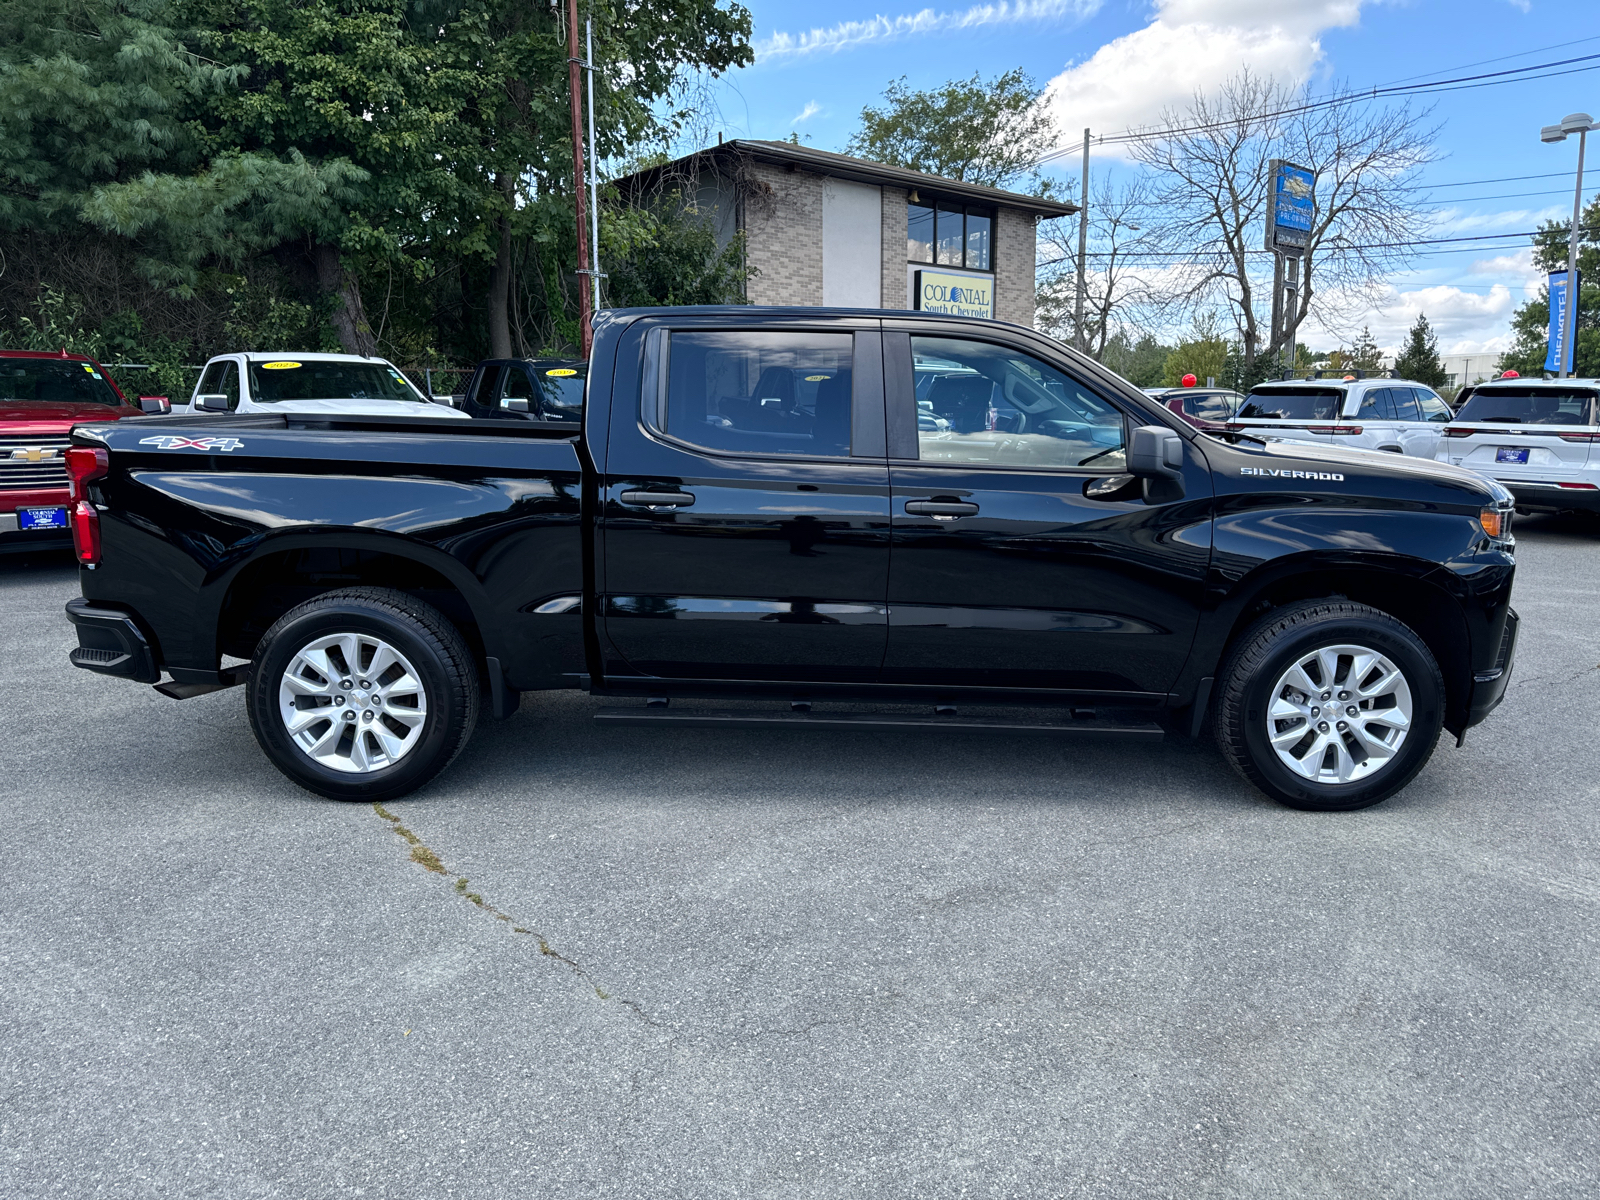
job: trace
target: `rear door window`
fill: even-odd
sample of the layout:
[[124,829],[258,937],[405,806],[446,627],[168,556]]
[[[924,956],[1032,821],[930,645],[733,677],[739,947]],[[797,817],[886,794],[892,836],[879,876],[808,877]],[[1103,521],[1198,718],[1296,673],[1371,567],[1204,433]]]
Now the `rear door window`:
[[1357,419],[1374,420],[1396,420],[1396,413],[1390,388],[1368,389],[1363,397],[1357,415]]
[[1200,419],[1221,423],[1230,420],[1232,416],[1232,406],[1227,396],[1216,394],[1204,394],[1184,398],[1184,408],[1187,413]]
[[1394,407],[1396,418],[1402,421],[1416,422],[1423,420],[1417,401],[1415,388],[1388,388]]
[[1335,419],[1344,391],[1336,388],[1284,388],[1263,387],[1252,390],[1237,415],[1241,419],[1266,419],[1292,421],[1323,421]]
[[661,428],[670,438],[708,450],[750,455],[848,457],[850,450],[853,336],[847,333],[797,332],[676,331],[667,342],[667,393]]
[[1460,411],[1456,419],[1463,422],[1526,425],[1571,425],[1586,426],[1594,424],[1595,390],[1586,388],[1509,386],[1478,388]]

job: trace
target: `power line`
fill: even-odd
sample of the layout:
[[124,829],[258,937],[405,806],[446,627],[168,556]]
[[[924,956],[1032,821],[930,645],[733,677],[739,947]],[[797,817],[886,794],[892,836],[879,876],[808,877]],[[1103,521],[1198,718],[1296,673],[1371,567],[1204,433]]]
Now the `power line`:
[[1516,53],[1458,65],[1395,80],[1396,84],[1416,80],[1426,79],[1431,76],[1454,70],[1463,70],[1482,65],[1504,61],[1550,50],[1561,49],[1594,41],[1600,40],[1600,34],[1585,38],[1573,39]]
[[[1530,72],[1544,72],[1547,78],[1600,69],[1600,53],[1499,71],[1418,84],[1402,83],[1378,86],[1254,116],[1254,120],[1267,120],[1362,101],[1391,97],[1419,95],[1435,91],[1452,91],[1519,81],[1531,77]],[[1152,140],[1187,133],[1203,132],[1237,124],[1236,119],[1162,129],[1129,130],[1094,139],[1100,145]],[[1077,147],[1053,150],[1037,159],[1035,165],[1075,152]],[[1552,71],[1556,67],[1569,67],[1577,63],[1593,64],[1564,71]]]

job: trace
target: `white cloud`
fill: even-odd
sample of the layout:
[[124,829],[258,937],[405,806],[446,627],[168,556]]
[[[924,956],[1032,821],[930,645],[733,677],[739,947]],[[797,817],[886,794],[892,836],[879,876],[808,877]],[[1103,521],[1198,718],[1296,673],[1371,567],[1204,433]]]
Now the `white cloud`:
[[1207,91],[1244,68],[1294,86],[1306,81],[1323,55],[1319,36],[1328,30],[1356,26],[1364,0],[1157,0],[1155,17],[1148,26],[1101,46],[1087,61],[1072,65],[1049,82],[1049,102],[1062,128],[1070,133],[1085,127],[1108,133],[1157,122],[1164,108],[1186,104],[1196,91]]
[[927,8],[913,14],[893,16],[876,15],[868,19],[842,22],[828,28],[816,28],[797,34],[778,32],[757,40],[754,47],[758,62],[841,51],[861,45],[893,41],[909,37],[974,29],[988,26],[1057,20],[1065,16],[1080,20],[1099,10],[1101,0],[1000,0],[959,11],[938,12]]
[[790,125],[799,125],[822,112],[821,105],[814,101],[808,101],[800,112],[791,119]]

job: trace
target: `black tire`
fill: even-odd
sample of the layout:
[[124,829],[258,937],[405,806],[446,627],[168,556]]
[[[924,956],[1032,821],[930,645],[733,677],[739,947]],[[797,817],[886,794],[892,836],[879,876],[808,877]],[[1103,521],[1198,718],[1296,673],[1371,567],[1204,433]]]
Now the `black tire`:
[[[1411,629],[1393,617],[1365,605],[1344,601],[1313,601],[1273,610],[1242,633],[1225,657],[1213,719],[1214,737],[1224,756],[1241,775],[1273,799],[1294,808],[1316,811],[1349,811],[1376,805],[1404,788],[1430,759],[1442,725],[1446,695],[1442,675],[1428,647]],[[1412,714],[1410,726],[1393,757],[1364,778],[1344,783],[1313,781],[1298,774],[1281,760],[1270,739],[1267,715],[1274,688],[1284,674],[1319,648],[1346,644],[1368,647],[1386,657],[1401,672],[1410,691]]]
[[[436,609],[401,591],[365,586],[326,593],[289,611],[268,630],[257,648],[247,692],[247,712],[258,743],[275,766],[298,785],[328,798],[370,802],[396,798],[419,788],[443,771],[468,743],[479,713],[479,682],[475,662],[459,631]],[[414,744],[392,764],[357,773],[332,769],[321,764],[293,740],[279,711],[279,691],[285,672],[302,649],[322,637],[345,632],[379,637],[409,660],[426,695],[426,712]]]

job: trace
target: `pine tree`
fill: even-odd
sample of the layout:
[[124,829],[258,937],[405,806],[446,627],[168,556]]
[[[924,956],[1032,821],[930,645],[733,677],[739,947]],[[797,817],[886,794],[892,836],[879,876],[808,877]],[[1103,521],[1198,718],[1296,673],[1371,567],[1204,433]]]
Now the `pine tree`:
[[1364,326],[1361,333],[1347,353],[1349,362],[1352,367],[1370,372],[1380,370],[1382,363],[1381,351],[1371,334],[1370,327]]
[[1410,330],[1405,347],[1396,359],[1395,368],[1401,378],[1415,381],[1436,389],[1446,386],[1448,379],[1437,353],[1437,338],[1424,314],[1420,314],[1417,320]]

